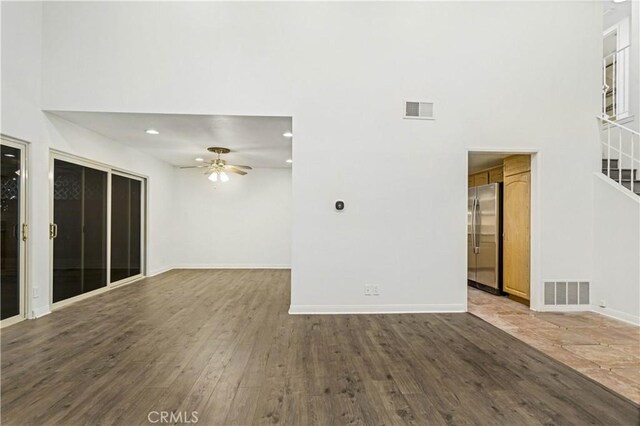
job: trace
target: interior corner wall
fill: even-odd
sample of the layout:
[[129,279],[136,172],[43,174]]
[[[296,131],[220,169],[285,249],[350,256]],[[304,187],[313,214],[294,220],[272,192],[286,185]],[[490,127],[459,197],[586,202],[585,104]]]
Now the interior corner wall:
[[175,171],[174,167],[160,160],[63,119],[47,112],[45,125],[48,147],[69,154],[108,165],[121,170],[136,173],[147,177],[147,221],[147,275],[153,275],[174,267],[174,236],[171,231],[175,224]]
[[201,169],[178,169],[175,173],[177,190],[174,203],[179,208],[174,223],[180,234],[176,241],[176,267],[193,268],[289,268],[291,264],[291,168],[255,168],[244,176],[232,175],[227,183],[211,183],[203,174]]
[[172,228],[172,218],[173,168],[161,161],[50,114],[43,113],[41,108],[42,2],[2,2],[0,11],[2,16],[2,97],[1,130],[2,134],[28,142],[28,177],[29,193],[27,202],[30,237],[27,243],[28,277],[32,292],[28,296],[30,310],[28,316],[39,316],[49,312],[50,285],[50,246],[48,237],[49,217],[49,184],[50,148],[149,176],[149,208],[148,273],[153,273],[173,266],[172,237],[165,231]]
[[640,201],[629,193],[619,188],[604,175],[597,174],[593,178],[595,195],[594,200],[594,235],[595,251],[594,255],[595,269],[591,291],[591,304],[597,312],[640,325]]
[[[368,312],[464,310],[466,305],[466,157],[468,149],[518,149],[537,151],[540,157],[540,280],[593,278],[593,186],[587,184],[601,165],[596,118],[600,110],[602,35],[602,4],[583,2],[227,3],[205,2],[47,2],[44,7],[43,103],[46,108],[67,110],[293,116],[293,145],[292,311],[327,312],[335,311]],[[405,100],[434,100],[436,120],[404,120],[402,107]],[[378,284],[380,296],[364,296],[365,284]],[[335,199],[345,199],[346,209],[338,214],[333,207]]]
[[[41,110],[41,94],[43,7],[42,2],[2,2],[0,6],[1,22],[1,67],[1,120],[0,125],[2,134],[30,142],[29,163],[29,173],[28,216],[31,238],[27,242],[28,261],[27,266],[30,285],[46,293],[34,300],[33,292],[26,297],[31,301],[29,316],[38,316],[49,311],[48,301],[49,273],[48,229],[49,215],[48,203],[38,199],[37,185],[45,188],[48,181],[48,154],[44,140],[44,115]],[[44,184],[35,185],[36,181]]]

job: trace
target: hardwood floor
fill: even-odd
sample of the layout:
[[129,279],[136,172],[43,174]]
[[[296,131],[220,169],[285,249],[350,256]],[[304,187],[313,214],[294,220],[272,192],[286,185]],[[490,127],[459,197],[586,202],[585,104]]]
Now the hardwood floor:
[[193,420],[192,412],[197,412],[198,424],[472,424],[639,424],[640,415],[638,406],[471,314],[354,315],[288,316],[290,272],[274,270],[194,271],[173,271],[90,298],[34,321],[26,321],[2,330],[1,424],[149,424],[148,413],[166,411],[183,414],[182,420]]

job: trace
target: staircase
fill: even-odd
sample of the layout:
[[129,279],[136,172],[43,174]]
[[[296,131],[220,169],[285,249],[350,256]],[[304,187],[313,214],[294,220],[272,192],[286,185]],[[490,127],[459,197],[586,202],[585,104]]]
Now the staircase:
[[640,133],[619,124],[604,117],[597,117],[600,121],[602,125],[601,132],[602,156],[602,173],[604,174],[624,188],[632,192],[636,195],[640,196],[640,177],[637,172],[640,167]]
[[619,159],[610,159],[612,160],[602,159],[602,173],[631,191],[640,196],[640,180],[638,177],[638,169],[623,168],[623,169],[618,168]]

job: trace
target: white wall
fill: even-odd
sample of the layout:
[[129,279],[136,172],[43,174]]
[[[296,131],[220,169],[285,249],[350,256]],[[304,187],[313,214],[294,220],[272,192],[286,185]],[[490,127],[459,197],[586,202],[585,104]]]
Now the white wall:
[[[593,202],[595,224],[594,233],[595,252],[594,257],[594,275],[591,292],[591,303],[598,312],[635,323],[640,325],[640,199],[616,187],[614,183],[599,173],[593,178],[595,194]],[[606,307],[602,308],[598,304],[605,302]]]
[[174,202],[179,208],[174,224],[178,232],[176,239],[176,266],[191,268],[246,267],[289,268],[291,263],[291,169],[257,168],[242,177],[231,174],[228,182],[215,184],[206,179],[201,169],[186,169],[176,171],[176,194]]
[[[48,233],[49,219],[49,161],[50,149],[55,149],[149,176],[149,272],[153,273],[172,266],[172,236],[165,231],[173,225],[172,205],[173,168],[161,161],[54,116],[44,114],[41,110],[41,68],[42,4],[34,2],[13,3],[4,1],[1,6],[2,18],[2,133],[29,142],[29,197],[28,201],[30,234],[28,245],[28,272],[30,284],[34,290],[30,296],[30,312],[38,316],[49,312],[50,258]],[[39,294],[34,299],[33,293]]]
[[[540,279],[593,277],[593,235],[593,189],[588,183],[601,164],[595,115],[600,111],[602,5],[596,2],[357,3],[146,3],[47,3],[44,7],[44,105],[54,109],[273,115],[293,116],[294,132],[292,309],[300,311],[359,311],[464,310],[466,302],[466,148],[532,149],[539,150],[540,228]],[[403,100],[435,100],[437,121],[402,120]],[[364,284],[380,284],[381,296],[363,296]],[[346,200],[346,211],[337,214],[332,206],[336,197]]]

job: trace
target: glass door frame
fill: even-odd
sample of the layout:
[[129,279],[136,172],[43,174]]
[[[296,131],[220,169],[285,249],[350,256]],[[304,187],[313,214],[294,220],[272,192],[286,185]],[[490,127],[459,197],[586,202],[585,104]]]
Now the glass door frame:
[[115,287],[129,283],[145,277],[146,275],[146,253],[147,219],[146,208],[147,206],[146,193],[147,195],[146,186],[147,179],[137,174],[133,174],[129,172],[125,172],[118,169],[112,169],[109,175],[108,194],[108,232],[111,233],[111,192],[112,176],[116,175],[141,182],[141,227],[140,261],[141,266],[139,274],[125,278],[115,282],[111,282],[111,236],[109,233],[108,240],[109,247],[108,250],[108,269],[109,267],[107,287]]
[[21,227],[20,228],[21,238],[19,238],[19,251],[20,255],[19,266],[19,311],[18,315],[0,321],[0,328],[14,324],[27,318],[30,306],[28,294],[29,294],[28,260],[28,246],[29,242],[28,238],[29,234],[28,223],[28,204],[29,188],[28,171],[29,143],[3,134],[0,137],[1,144],[7,146],[20,150],[21,159],[20,166],[20,202],[19,206]]
[[[106,286],[53,303],[54,238],[49,238],[50,247],[49,264],[49,303],[52,311],[67,305],[110,290],[121,285],[129,284],[146,277],[147,265],[147,208],[148,204],[147,195],[148,176],[114,167],[107,164],[88,159],[54,149],[50,149],[49,182],[49,223],[54,224],[54,183],[55,159],[94,169],[107,173],[106,238]],[[112,178],[114,174],[141,181],[142,216],[141,229],[141,273],[111,284],[111,216],[112,194]]]

